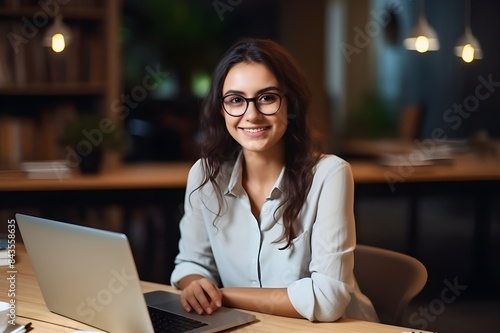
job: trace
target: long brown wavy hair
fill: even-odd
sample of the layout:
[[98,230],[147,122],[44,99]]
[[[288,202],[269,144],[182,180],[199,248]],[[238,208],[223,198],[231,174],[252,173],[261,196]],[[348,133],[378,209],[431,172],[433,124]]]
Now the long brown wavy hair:
[[226,127],[223,115],[221,111],[222,107],[220,100],[223,85],[227,74],[234,65],[244,62],[253,62],[263,64],[273,73],[286,96],[289,121],[284,137],[285,145],[285,167],[284,180],[287,191],[286,197],[278,209],[283,209],[283,219],[284,231],[278,242],[286,239],[286,244],[282,249],[290,248],[298,230],[295,222],[302,208],[313,179],[313,169],[320,157],[320,147],[310,126],[308,116],[311,98],[311,94],[305,77],[295,60],[283,46],[271,40],[263,39],[244,38],[236,42],[224,55],[214,70],[211,85],[203,104],[200,120],[201,137],[200,142],[200,152],[205,175],[199,189],[209,182],[213,185],[219,202],[219,211],[216,216],[220,216],[223,196],[218,180],[222,167],[227,163],[233,163],[241,150],[241,146],[232,138]]

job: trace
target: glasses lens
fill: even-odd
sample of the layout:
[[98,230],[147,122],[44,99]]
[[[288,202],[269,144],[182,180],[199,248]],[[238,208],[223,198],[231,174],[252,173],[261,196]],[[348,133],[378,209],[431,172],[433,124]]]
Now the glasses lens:
[[247,106],[247,104],[246,100],[242,97],[238,95],[228,95],[223,98],[222,102],[224,110],[229,114],[234,116],[238,116],[243,114],[246,110]]
[[275,113],[279,110],[281,102],[281,96],[277,94],[271,93],[266,93],[268,94],[263,94],[258,96],[257,101],[258,110],[264,114],[266,114],[270,115]]

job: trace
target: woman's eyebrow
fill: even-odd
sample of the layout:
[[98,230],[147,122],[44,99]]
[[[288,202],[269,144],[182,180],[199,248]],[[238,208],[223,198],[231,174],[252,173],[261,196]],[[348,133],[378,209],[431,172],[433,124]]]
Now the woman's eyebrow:
[[273,91],[280,92],[281,90],[280,88],[273,86],[269,86],[271,87],[268,87],[261,89],[257,92],[257,94],[261,94],[265,92]]
[[[261,89],[257,91],[256,95],[259,95],[266,92],[273,91],[280,92],[280,88],[274,86],[270,86]],[[246,93],[242,91],[236,90],[229,90],[222,95],[224,96],[232,94],[237,94],[242,96],[246,96]]]
[[222,95],[224,96],[232,94],[235,94],[245,96],[246,94],[244,92],[236,90],[228,90],[227,92]]

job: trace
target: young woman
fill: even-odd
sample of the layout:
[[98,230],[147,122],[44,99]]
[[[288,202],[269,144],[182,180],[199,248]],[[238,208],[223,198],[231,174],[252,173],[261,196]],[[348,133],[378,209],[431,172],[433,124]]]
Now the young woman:
[[353,212],[353,182],[349,164],[334,155],[323,155],[312,137],[308,118],[310,95],[306,81],[295,61],[283,47],[271,40],[241,39],[226,53],[216,68],[201,116],[202,135],[201,156],[189,173],[185,203],[185,214],[180,222],[181,236],[176,264],[170,283],[182,290],[181,301],[185,310],[211,314],[222,305],[290,317],[303,317],[313,321],[334,321],[342,316],[374,321],[378,319],[369,299],[360,292],[353,274],[355,239],[355,228]]

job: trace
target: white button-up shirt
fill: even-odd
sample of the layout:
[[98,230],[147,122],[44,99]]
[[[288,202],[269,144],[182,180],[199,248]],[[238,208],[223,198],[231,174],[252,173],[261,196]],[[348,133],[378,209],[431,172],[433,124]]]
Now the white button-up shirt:
[[[283,250],[278,249],[285,245],[284,241],[276,242],[283,233],[282,210],[278,208],[287,190],[283,185],[284,168],[263,205],[258,222],[253,215],[249,199],[242,185],[242,155],[240,154],[234,165],[222,170],[219,183],[224,195],[224,202],[219,214],[219,204],[212,185],[208,183],[199,190],[195,190],[201,182],[203,173],[200,161],[196,162],[189,173],[185,202],[185,213],[180,223],[181,239],[179,243],[179,252],[175,261],[176,265],[171,277],[171,282],[175,287],[181,278],[191,274],[201,274],[223,287],[255,287],[286,288],[291,303],[302,316],[312,321],[334,321],[342,316],[373,321],[378,321],[374,308],[368,298],[360,292],[353,274],[355,240],[355,225],[353,211],[354,186],[351,170],[348,163],[334,155],[325,155],[315,167],[313,182],[298,218],[300,227],[291,247]],[[272,306],[272,300],[262,300],[262,307]]]

